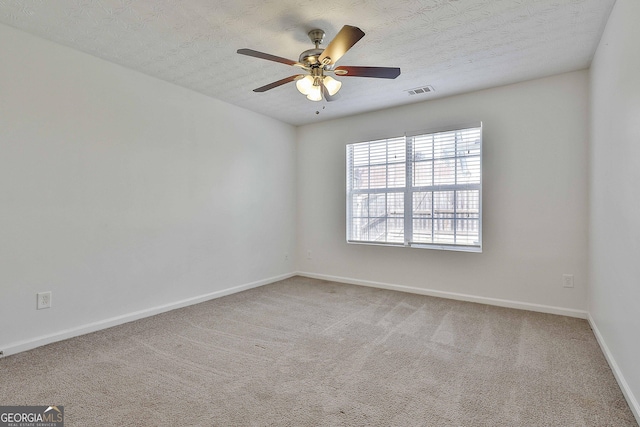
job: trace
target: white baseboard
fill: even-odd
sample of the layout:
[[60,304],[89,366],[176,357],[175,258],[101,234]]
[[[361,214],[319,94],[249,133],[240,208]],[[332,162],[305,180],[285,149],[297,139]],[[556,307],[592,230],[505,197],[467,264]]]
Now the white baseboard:
[[114,317],[68,329],[57,332],[32,339],[16,343],[3,347],[4,357],[14,354],[33,349],[44,345],[82,335],[159,314],[165,312],[203,302],[272,283],[292,277],[296,274],[294,273],[289,273],[249,283],[244,284],[175,302]]
[[638,424],[640,425],[640,405],[630,388],[622,373],[597,326],[590,313],[588,316],[588,321],[599,345],[613,373],[615,378],[618,383],[625,398]]
[[451,292],[428,289],[364,280],[305,272],[296,272],[297,275],[306,277],[357,285],[398,291],[450,299],[479,303],[496,306],[526,310],[545,313],[561,315],[583,319],[587,319],[587,312],[582,310],[536,304],[470,295]]

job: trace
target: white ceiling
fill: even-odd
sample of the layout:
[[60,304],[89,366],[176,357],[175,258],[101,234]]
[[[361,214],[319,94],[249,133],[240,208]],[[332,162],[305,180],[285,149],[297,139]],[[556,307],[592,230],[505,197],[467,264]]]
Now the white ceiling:
[[[588,67],[615,0],[327,0],[321,1],[289,0],[0,0],[0,22],[101,58],[242,107],[297,125],[531,79]],[[337,64],[347,65],[400,67],[403,73],[395,80],[348,77],[338,77],[343,83],[339,100],[330,103],[309,101],[290,83],[263,93],[254,93],[252,89],[297,73],[299,69],[278,63],[236,54],[238,48],[248,48],[295,60],[302,51],[313,47],[306,33],[315,27],[326,31],[325,47],[345,23],[359,27],[367,34]],[[434,86],[435,94],[409,96],[405,90],[426,85]]]

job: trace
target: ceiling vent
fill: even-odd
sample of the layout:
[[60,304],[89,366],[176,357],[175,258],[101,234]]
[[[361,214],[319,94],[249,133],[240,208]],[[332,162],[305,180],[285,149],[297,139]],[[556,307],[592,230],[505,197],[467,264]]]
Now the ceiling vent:
[[435,91],[433,87],[429,85],[425,86],[424,86],[412,89],[406,90],[410,96],[431,93]]

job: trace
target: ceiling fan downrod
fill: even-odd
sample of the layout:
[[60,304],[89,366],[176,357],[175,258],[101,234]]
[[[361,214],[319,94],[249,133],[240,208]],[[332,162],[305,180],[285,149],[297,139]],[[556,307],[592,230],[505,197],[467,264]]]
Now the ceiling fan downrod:
[[324,30],[319,29],[315,29],[310,31],[309,31],[308,35],[311,41],[315,44],[315,48],[318,49],[324,38],[325,34]]

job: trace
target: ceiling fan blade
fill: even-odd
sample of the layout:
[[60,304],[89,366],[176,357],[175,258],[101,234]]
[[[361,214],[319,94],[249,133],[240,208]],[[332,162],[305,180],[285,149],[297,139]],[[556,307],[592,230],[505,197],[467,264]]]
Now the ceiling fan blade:
[[322,53],[319,59],[319,62],[325,65],[329,64],[333,64],[337,61],[356,43],[366,34],[356,26],[345,25],[328,45]]
[[249,56],[272,61],[294,66],[301,66],[303,65],[295,61],[269,54],[245,48],[246,49],[238,49],[236,53]]
[[255,89],[252,91],[257,92],[263,92],[293,81],[298,79],[304,77],[304,75],[293,75],[269,84]]
[[379,78],[394,79],[400,75],[400,68],[394,67],[378,67],[356,66],[340,66],[335,68],[334,73],[338,76],[345,76],[368,77]]

